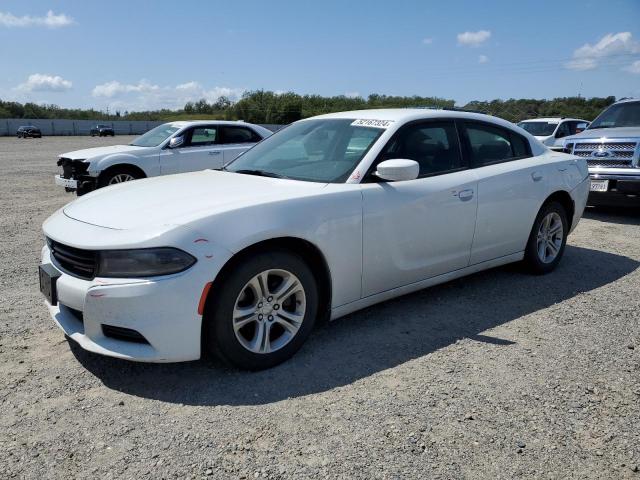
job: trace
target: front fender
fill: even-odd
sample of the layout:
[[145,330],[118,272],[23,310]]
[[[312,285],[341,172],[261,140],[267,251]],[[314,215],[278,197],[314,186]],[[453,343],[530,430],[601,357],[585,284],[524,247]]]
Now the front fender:
[[190,227],[203,233],[203,238],[208,242],[214,243],[236,254],[246,248],[261,242],[286,237],[304,240],[316,247],[324,257],[331,275],[331,283],[333,287],[332,303],[334,307],[357,300],[361,297],[362,251],[362,197],[358,185],[341,185],[344,191],[331,194],[314,196],[235,209],[193,222]]
[[89,159],[89,166],[87,172],[90,176],[99,177],[100,173],[113,166],[118,165],[132,165],[141,169],[147,177],[156,176],[160,174],[158,153],[156,152],[153,154],[148,154],[143,156],[121,153],[109,155],[95,159]]

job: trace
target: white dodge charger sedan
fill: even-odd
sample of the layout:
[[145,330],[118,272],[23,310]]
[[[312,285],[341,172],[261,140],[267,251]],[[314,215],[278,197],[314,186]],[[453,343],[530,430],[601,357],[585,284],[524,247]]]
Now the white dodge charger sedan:
[[258,125],[241,122],[201,120],[197,121],[180,121],[163,124],[135,139],[131,144],[92,148],[60,154],[57,164],[61,169],[61,173],[55,176],[55,183],[69,191],[76,191],[79,196],[101,187],[143,178],[208,169],[219,169],[258,142],[272,134],[270,130]]
[[585,159],[552,152],[523,130],[499,118],[458,111],[410,109],[343,112],[311,118],[290,125],[244,153],[221,171],[210,170],[141,180],[95,191],[61,208],[43,224],[46,239],[40,269],[40,285],[51,315],[58,326],[84,349],[101,354],[138,361],[162,362],[194,360],[208,351],[243,369],[268,368],[292,356],[301,346],[319,318],[336,318],[384,300],[479,271],[519,260],[538,275],[553,270],[562,257],[567,237],[582,215],[590,186]]

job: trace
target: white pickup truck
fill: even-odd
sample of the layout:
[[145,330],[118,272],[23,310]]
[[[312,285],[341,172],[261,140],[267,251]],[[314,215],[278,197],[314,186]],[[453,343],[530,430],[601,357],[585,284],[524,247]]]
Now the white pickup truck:
[[620,100],[607,108],[582,132],[564,139],[564,151],[587,160],[591,181],[589,205],[640,205],[640,98],[629,98]]
[[518,123],[518,126],[522,128],[534,136],[546,146],[555,151],[563,151],[564,145],[564,140],[567,136],[574,135],[583,131],[589,126],[590,121],[579,119],[561,117],[563,118],[540,118],[525,120]]
[[130,144],[93,148],[65,153],[59,156],[57,164],[63,171],[55,177],[55,183],[70,192],[75,190],[78,195],[109,185],[149,177],[209,169],[219,169],[258,142],[272,134],[270,130],[257,125],[241,122],[201,120],[203,121],[180,121],[163,124],[138,137]]

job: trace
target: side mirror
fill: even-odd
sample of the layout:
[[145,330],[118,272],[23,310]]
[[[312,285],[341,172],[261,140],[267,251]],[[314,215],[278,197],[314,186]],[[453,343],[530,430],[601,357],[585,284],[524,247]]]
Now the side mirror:
[[172,149],[180,147],[184,142],[184,137],[182,136],[178,136],[171,138],[168,147]]
[[384,180],[391,181],[403,181],[416,179],[419,174],[419,165],[416,161],[407,159],[392,159],[381,162],[374,173],[378,177]]

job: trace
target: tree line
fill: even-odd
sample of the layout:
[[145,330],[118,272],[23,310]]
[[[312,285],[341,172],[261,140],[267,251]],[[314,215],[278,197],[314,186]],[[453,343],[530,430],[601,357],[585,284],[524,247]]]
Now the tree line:
[[[236,102],[224,96],[212,103],[204,99],[186,103],[182,109],[172,110],[167,109],[132,112],[125,111],[105,112],[92,109],[78,109],[62,108],[53,104],[43,105],[0,100],[0,118],[49,119],[47,118],[109,120],[170,120],[194,118],[206,118],[230,120],[242,120],[253,123],[284,124],[312,116],[340,111],[364,109],[421,107],[428,108],[454,108],[455,100],[433,97],[411,96],[393,96],[372,94],[367,97],[304,95],[289,92],[285,93],[257,90],[246,92]],[[592,120],[607,106],[616,101],[614,96],[601,98],[565,97],[548,100],[528,99],[518,99],[483,101],[472,101],[460,108],[491,114],[515,122],[528,118],[545,117],[573,117]]]

